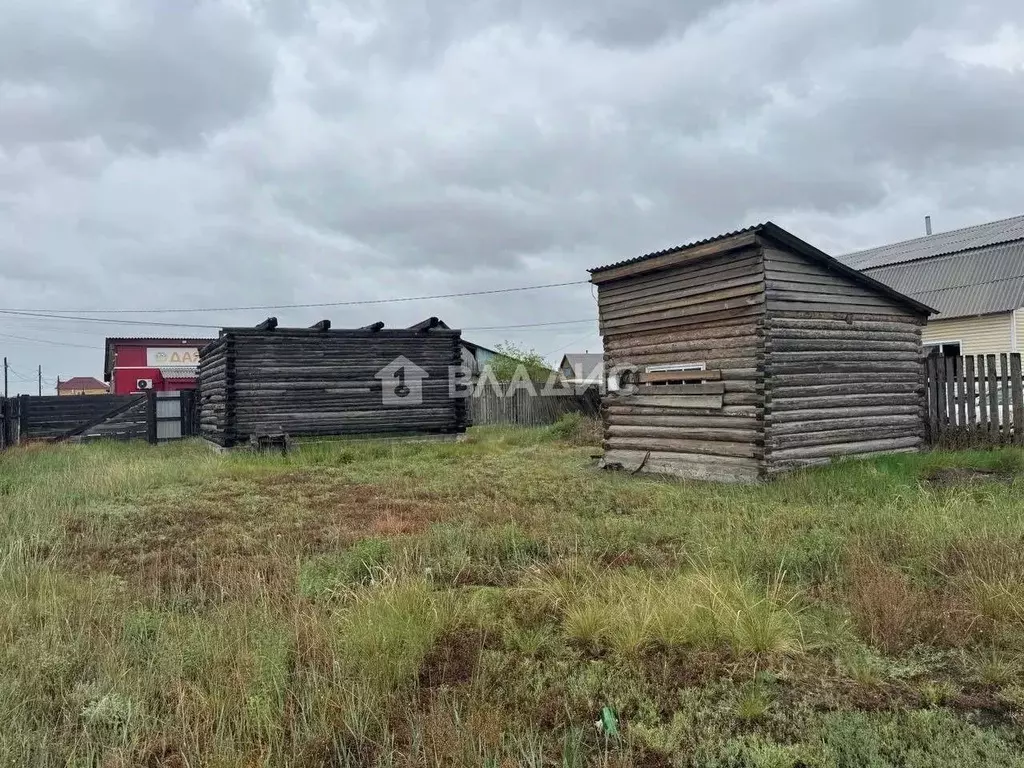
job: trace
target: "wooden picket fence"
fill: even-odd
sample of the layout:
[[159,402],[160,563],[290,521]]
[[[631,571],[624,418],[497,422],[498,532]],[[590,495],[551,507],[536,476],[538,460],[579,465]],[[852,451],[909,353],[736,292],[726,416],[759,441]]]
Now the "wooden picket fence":
[[926,426],[930,444],[950,448],[981,447],[997,445],[1024,445],[1024,389],[1021,354],[1009,354],[927,358],[925,362],[927,393]]
[[540,392],[542,385],[537,385],[537,391],[527,391],[523,389],[510,389],[508,383],[497,383],[477,387],[470,399],[471,423],[476,426],[495,425],[521,426],[525,427],[551,425],[558,421],[563,415],[577,412],[595,418],[600,414],[600,396],[595,388],[579,392],[567,387],[564,393],[553,394]]

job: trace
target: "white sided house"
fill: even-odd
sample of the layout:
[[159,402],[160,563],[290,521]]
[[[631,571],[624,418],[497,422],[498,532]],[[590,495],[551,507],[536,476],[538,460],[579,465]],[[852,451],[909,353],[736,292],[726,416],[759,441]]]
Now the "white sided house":
[[936,309],[923,331],[922,338],[926,353],[950,357],[1024,352],[1024,215],[953,231],[935,234],[841,256],[840,261],[883,283]]

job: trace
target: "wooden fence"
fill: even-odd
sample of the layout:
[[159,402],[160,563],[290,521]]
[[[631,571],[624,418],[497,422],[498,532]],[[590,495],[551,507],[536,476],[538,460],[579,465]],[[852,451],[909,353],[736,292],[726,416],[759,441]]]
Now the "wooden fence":
[[471,424],[477,426],[492,425],[543,426],[553,424],[567,413],[580,413],[596,418],[600,415],[600,398],[595,388],[580,392],[570,389],[558,393],[544,392],[543,385],[537,384],[535,393],[519,387],[509,392],[509,385],[488,383],[478,387],[470,398]]
[[85,441],[103,438],[121,440],[144,440],[154,443],[194,436],[198,431],[197,399],[192,391],[176,392],[152,392],[129,395],[59,396],[0,398],[0,450],[25,442],[38,441],[58,442],[67,441]]
[[1001,445],[1024,445],[1024,389],[1021,354],[1010,354],[951,357],[930,357],[925,361],[927,388],[926,426],[930,444],[938,446],[956,448]]

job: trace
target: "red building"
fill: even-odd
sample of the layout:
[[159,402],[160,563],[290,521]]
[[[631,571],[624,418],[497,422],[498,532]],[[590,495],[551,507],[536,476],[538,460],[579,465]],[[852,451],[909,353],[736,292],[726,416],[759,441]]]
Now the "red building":
[[172,391],[196,388],[198,376],[199,350],[214,339],[148,338],[107,338],[106,343],[104,371],[104,379],[111,384],[110,391],[114,394],[129,394],[152,389],[156,391]]

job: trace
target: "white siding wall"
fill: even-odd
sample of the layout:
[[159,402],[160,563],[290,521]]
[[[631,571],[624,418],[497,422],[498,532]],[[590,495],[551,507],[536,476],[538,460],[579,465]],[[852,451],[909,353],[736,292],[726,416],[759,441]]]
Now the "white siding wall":
[[[1010,348],[1011,338],[1010,330],[1013,317],[1012,312],[981,316],[930,320],[924,329],[921,342],[925,345],[937,342],[953,342],[960,341],[962,345],[962,354],[996,354],[1017,351]],[[1019,334],[1018,349],[1024,340]],[[1018,327],[1021,328],[1021,318],[1017,317]]]

